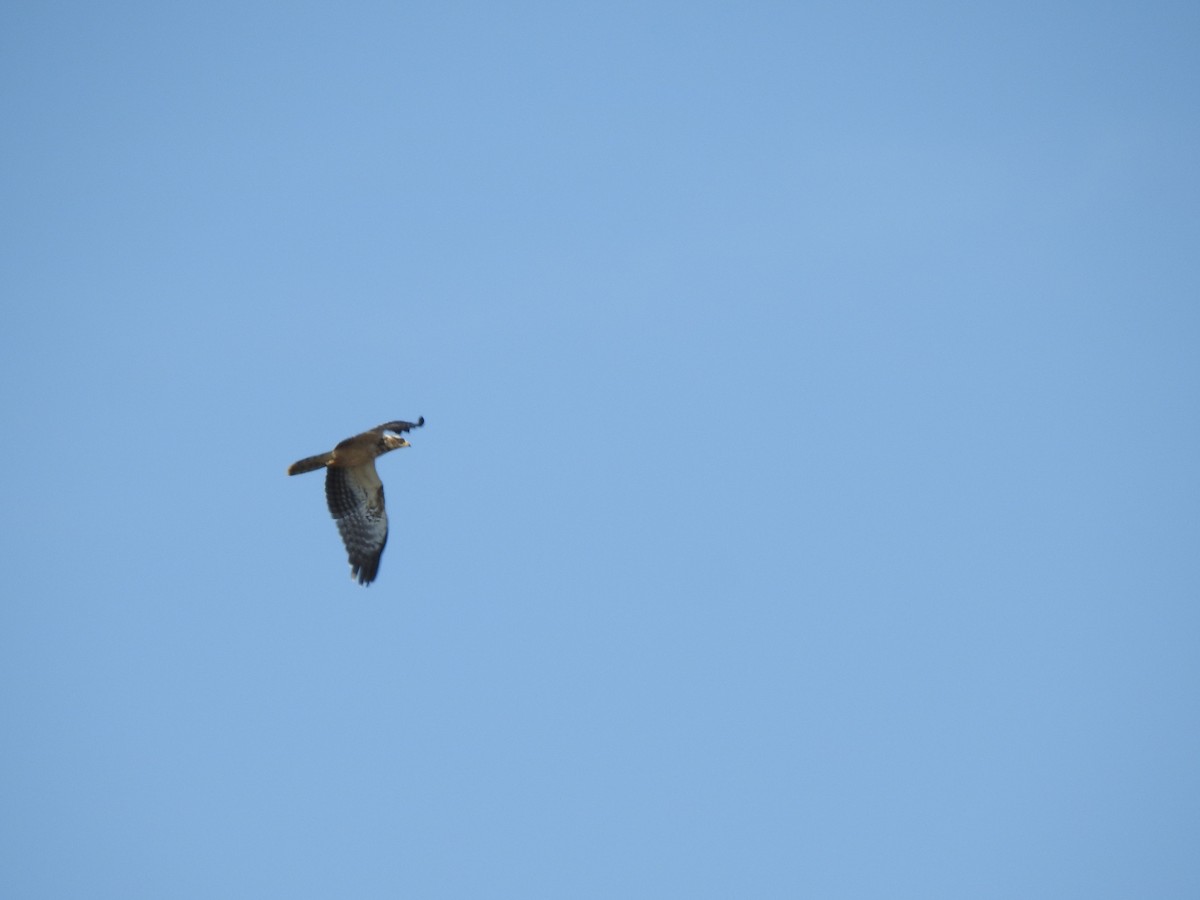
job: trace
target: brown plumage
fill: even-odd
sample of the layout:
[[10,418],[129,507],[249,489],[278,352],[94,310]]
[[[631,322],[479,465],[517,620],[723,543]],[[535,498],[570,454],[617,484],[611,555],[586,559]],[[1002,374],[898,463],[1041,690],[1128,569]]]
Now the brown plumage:
[[326,472],[326,494],[329,510],[336,523],[348,553],[352,577],[365,586],[375,580],[388,534],[383,486],[375,469],[375,458],[392,450],[410,446],[409,442],[399,435],[425,424],[422,416],[416,423],[400,421],[389,422],[340,442],[332,451],[298,460],[288,468],[288,476],[325,468]]

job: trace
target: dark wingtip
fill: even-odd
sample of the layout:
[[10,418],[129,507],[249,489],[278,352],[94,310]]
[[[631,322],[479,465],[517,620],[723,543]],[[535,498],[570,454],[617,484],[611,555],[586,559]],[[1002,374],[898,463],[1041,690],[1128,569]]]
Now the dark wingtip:
[[360,562],[351,562],[351,576],[359,585],[368,586],[377,578],[382,554],[374,559],[367,559]]

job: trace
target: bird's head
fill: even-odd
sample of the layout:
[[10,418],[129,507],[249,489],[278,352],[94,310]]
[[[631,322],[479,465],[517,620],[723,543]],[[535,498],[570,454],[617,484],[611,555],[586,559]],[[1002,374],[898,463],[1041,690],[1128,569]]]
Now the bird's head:
[[398,434],[384,431],[381,438],[382,451],[385,452],[397,449],[410,447],[411,445],[405,438]]
[[378,453],[385,453],[392,450],[409,447],[409,442],[401,435],[413,428],[421,427],[424,423],[424,418],[420,417],[416,423],[404,421],[396,421],[385,423],[372,431],[378,436]]

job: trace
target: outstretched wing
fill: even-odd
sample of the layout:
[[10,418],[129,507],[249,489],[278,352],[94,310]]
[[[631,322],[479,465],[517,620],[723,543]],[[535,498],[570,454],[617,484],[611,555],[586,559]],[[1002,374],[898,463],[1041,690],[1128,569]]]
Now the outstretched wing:
[[326,493],[329,510],[336,523],[348,554],[352,576],[361,584],[369,584],[376,578],[382,553],[387,541],[388,525],[384,501],[384,491],[373,462],[348,468],[333,467],[327,468]]
[[387,432],[402,433],[409,432],[414,428],[418,428],[424,426],[424,417],[420,416],[417,422],[398,421],[394,421],[382,424],[373,429],[369,433]]

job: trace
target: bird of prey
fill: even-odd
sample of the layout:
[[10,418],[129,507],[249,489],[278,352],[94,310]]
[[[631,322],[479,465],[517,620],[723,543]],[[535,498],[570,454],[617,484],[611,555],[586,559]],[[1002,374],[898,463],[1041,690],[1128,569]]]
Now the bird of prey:
[[425,424],[423,415],[417,422],[392,421],[342,441],[332,451],[299,460],[288,468],[288,476],[322,469],[326,470],[326,494],[329,510],[336,523],[348,554],[352,577],[365,586],[375,581],[388,534],[388,523],[384,502],[384,491],[375,466],[375,459],[384,453],[411,445],[400,435]]

